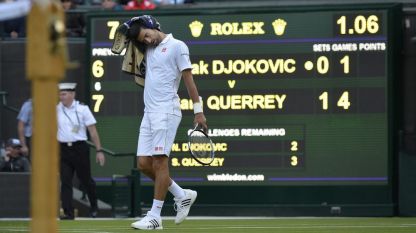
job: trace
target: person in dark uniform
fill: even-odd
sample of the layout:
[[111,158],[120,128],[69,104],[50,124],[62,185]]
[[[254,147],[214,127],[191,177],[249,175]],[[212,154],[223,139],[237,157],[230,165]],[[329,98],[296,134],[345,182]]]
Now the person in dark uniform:
[[89,107],[75,100],[75,91],[76,83],[59,83],[59,94],[60,102],[57,106],[58,130],[57,137],[60,144],[60,150],[61,158],[60,162],[61,192],[61,198],[64,215],[59,218],[73,220],[74,218],[74,212],[72,203],[73,193],[73,186],[72,181],[75,171],[81,183],[86,189],[90,203],[90,213],[91,217],[96,217],[98,210],[96,192],[96,186],[91,174],[89,154],[89,147],[86,142],[87,138],[87,129],[96,148],[96,162],[103,166],[105,162],[105,157],[103,153],[98,133],[95,126],[96,121],[89,108]]

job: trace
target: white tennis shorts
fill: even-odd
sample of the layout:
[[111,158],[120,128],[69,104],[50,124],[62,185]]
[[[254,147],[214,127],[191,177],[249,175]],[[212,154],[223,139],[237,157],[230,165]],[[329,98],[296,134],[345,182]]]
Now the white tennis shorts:
[[177,130],[181,120],[181,117],[175,115],[163,113],[151,113],[145,112],[141,123],[139,136],[138,141],[137,156],[165,155],[169,156],[173,145]]

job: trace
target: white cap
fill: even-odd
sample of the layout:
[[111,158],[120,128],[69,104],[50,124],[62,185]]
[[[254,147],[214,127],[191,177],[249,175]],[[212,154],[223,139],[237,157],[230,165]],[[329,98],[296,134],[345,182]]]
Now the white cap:
[[6,146],[11,147],[15,147],[20,146],[20,147],[22,146],[20,140],[15,138],[11,138],[7,140],[6,145]]
[[59,90],[62,91],[75,91],[76,85],[78,84],[74,83],[59,83],[58,86],[59,86]]

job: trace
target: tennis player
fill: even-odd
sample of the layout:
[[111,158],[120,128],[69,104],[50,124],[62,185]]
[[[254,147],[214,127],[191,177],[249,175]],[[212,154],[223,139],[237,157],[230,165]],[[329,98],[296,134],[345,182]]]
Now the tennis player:
[[183,189],[169,177],[169,157],[176,133],[181,120],[181,112],[179,98],[177,93],[182,76],[189,95],[193,102],[194,114],[194,124],[199,124],[202,128],[207,129],[206,119],[204,115],[198,91],[193,79],[188,47],[184,42],[176,39],[170,34],[166,34],[161,31],[159,23],[151,16],[146,15],[136,17],[127,22],[129,26],[127,37],[137,46],[145,46],[145,52],[146,66],[144,92],[144,114],[141,124],[137,150],[138,162],[137,166],[142,172],[154,181],[154,197],[152,207],[145,217],[131,224],[134,229],[162,229],[161,212],[167,191],[171,192],[174,196],[176,214],[175,223],[180,224],[187,216],[192,205],[196,200],[197,192],[189,189]]

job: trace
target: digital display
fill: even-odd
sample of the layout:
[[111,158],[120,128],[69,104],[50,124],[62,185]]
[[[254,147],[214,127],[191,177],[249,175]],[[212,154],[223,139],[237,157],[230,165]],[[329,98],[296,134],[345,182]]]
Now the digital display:
[[[389,83],[392,78],[391,50],[395,42],[389,33],[390,11],[389,7],[331,9],[321,8],[311,10],[259,10],[252,12],[240,12],[208,14],[187,12],[172,15],[154,14],[164,31],[185,42],[190,50],[194,78],[203,101],[204,112],[208,120],[209,132],[215,146],[215,159],[210,166],[202,166],[192,159],[188,151],[187,134],[193,123],[192,103],[182,83],[179,93],[183,116],[170,157],[171,176],[182,184],[231,186],[236,185],[286,186],[321,185],[389,185],[391,144],[389,113],[391,109],[391,95]],[[97,125],[103,146],[118,153],[136,153],[140,121],[143,115],[142,89],[134,84],[133,78],[121,71],[122,56],[111,54],[112,39],[118,25],[136,15],[101,15],[90,15],[90,32],[89,43],[91,108],[98,121]],[[112,158],[109,167],[98,173],[102,176],[110,176],[118,171],[128,171],[132,166],[131,160]],[[142,184],[150,184],[150,180],[142,176]]]

